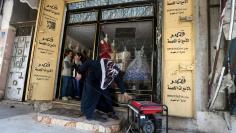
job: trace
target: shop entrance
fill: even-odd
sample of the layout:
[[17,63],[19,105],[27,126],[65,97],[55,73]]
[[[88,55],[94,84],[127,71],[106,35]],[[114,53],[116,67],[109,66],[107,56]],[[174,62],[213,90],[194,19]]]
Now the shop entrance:
[[69,76],[62,72],[65,68],[63,63],[67,57],[67,55],[69,51],[73,53],[72,57],[70,59],[71,63],[75,66],[75,61],[73,60],[77,57],[75,57],[78,53],[82,55],[83,58],[80,59],[81,63],[85,62],[87,60],[93,59],[94,57],[96,34],[96,25],[94,24],[91,24],[87,25],[75,25],[67,26],[64,35],[64,42],[61,53],[61,64],[60,62],[61,71],[59,71],[59,75],[61,75],[60,82],[59,80],[60,86],[57,90],[57,98],[61,98],[62,96],[62,91],[64,83],[69,85],[64,87],[68,88],[67,93],[70,93],[65,95],[67,95],[74,98],[78,96],[76,93],[80,93],[76,89],[76,83],[74,77],[73,79],[74,70],[74,66],[70,67],[70,76],[71,78],[69,83],[66,83],[65,82],[63,78],[64,75]]
[[[157,9],[156,1],[146,1],[134,0],[129,2],[119,3],[111,3],[111,2],[100,4],[102,3],[93,4],[86,2],[68,3],[68,8],[63,43],[61,53],[59,71],[59,75],[57,87],[57,93],[56,98],[61,98],[61,89],[63,84],[61,79],[63,66],[63,60],[65,57],[64,53],[69,50],[73,52],[74,54],[79,52],[88,59],[98,59],[98,47],[101,40],[107,36],[109,44],[112,46],[113,53],[112,60],[119,65],[123,75],[123,78],[126,84],[128,93],[138,99],[143,100],[154,100],[156,95],[157,60],[157,56],[156,39],[155,41],[157,21],[156,14]],[[114,100],[121,104],[125,102],[120,96],[119,90],[114,85]]]
[[85,57],[87,59],[91,59],[95,56],[93,54],[95,41],[96,33],[96,25],[92,24],[93,25],[80,25],[68,26],[66,31],[66,35],[64,48],[64,52],[67,50],[71,50],[75,53],[73,54],[80,52],[78,53],[82,53]]

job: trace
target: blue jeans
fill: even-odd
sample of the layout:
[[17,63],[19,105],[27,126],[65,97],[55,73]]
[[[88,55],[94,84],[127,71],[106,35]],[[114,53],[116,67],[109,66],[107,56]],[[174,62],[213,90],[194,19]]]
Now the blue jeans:
[[72,82],[72,77],[70,76],[62,76],[62,97],[65,97],[70,96],[71,92]]
[[74,78],[73,81],[74,90],[75,94],[74,96],[79,96],[81,99],[82,93],[82,88],[80,86],[80,80],[78,80]]

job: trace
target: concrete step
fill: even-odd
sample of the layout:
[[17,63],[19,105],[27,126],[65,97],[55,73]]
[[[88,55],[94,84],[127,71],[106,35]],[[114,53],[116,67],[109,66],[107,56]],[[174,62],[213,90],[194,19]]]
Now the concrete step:
[[121,122],[119,119],[118,121],[116,120],[110,119],[109,118],[107,122],[91,121],[85,120],[87,119],[83,116],[81,116],[81,112],[78,110],[71,109],[65,108],[52,108],[52,109],[38,113],[36,117],[35,116],[36,121],[50,126],[53,125],[57,125],[62,126],[68,128],[75,128],[81,130],[85,130],[89,132],[95,132],[110,133],[114,133],[119,132],[121,128],[120,129]]
[[70,100],[68,101],[63,101],[59,100],[57,101],[53,101],[52,104],[52,108],[63,108],[76,110],[80,110],[81,102],[79,101]]
[[[53,101],[52,104],[52,108],[63,108],[75,110],[80,110],[81,104],[81,102],[79,101],[72,100],[66,101],[56,100],[58,101]],[[124,106],[126,105],[122,105],[122,107],[114,107],[115,112],[120,116],[125,116],[126,118],[127,114],[127,107]]]

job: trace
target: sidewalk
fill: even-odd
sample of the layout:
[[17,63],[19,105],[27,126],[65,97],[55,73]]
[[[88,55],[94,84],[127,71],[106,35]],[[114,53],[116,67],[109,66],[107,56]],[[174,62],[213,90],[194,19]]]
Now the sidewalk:
[[33,111],[33,107],[31,105],[17,104],[8,104],[0,102],[0,132],[3,133],[89,133],[88,131],[84,131],[76,129],[67,128],[59,126],[49,126],[36,122],[33,118],[37,113]]

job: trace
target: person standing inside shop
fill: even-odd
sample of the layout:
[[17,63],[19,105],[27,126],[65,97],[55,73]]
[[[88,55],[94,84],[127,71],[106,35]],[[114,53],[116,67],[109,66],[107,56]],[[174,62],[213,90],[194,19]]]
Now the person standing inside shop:
[[116,64],[114,64],[111,60],[111,48],[107,41],[106,37],[103,41],[102,39],[100,46],[99,44],[100,50],[100,55],[99,53],[100,59],[98,60],[91,60],[87,61],[80,66],[79,69],[79,73],[84,72],[86,72],[86,79],[85,79],[83,91],[81,105],[81,110],[85,115],[88,120],[99,120],[106,121],[106,118],[96,115],[95,110],[96,109],[103,112],[107,114],[109,118],[118,119],[113,109],[111,96],[110,95],[109,89],[112,82],[115,81],[120,89],[121,92],[127,100],[132,98],[126,93],[125,92],[125,85],[122,79],[121,78],[119,71],[120,71]]
[[80,79],[81,81],[81,77],[79,76],[82,76],[78,73],[77,72],[78,69],[81,64],[82,66],[82,61],[81,61],[83,58],[81,53],[76,53],[75,57],[74,55],[74,59],[73,74],[73,82],[74,94],[75,92],[74,97],[79,100],[80,100],[82,95],[82,86],[79,84],[81,84]]
[[73,62],[72,60],[73,54],[72,50],[69,50],[65,52],[65,57],[63,61],[62,79],[62,100],[68,100],[68,98],[70,98],[72,91],[72,72]]
[[[77,74],[76,78],[77,77],[79,77],[79,81],[80,93],[80,101],[82,98],[83,90],[84,86],[84,82],[86,78],[86,73],[84,72],[80,74],[79,72],[78,74],[78,69],[79,67],[76,68]],[[82,53],[81,51],[81,59],[80,60],[82,64],[86,62],[89,58],[87,57],[87,53],[84,49]]]

